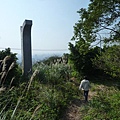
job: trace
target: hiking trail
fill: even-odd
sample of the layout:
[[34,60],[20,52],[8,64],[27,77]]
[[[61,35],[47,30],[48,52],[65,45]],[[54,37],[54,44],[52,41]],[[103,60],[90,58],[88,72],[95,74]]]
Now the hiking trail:
[[[68,107],[65,112],[63,116],[63,119],[61,120],[82,120],[82,114],[80,110],[81,110],[83,106],[88,105],[86,104],[89,104],[84,102],[84,98],[80,99],[82,98],[78,99],[77,98],[75,99],[74,99],[70,105]],[[89,98],[88,96],[89,102],[96,94],[96,92],[90,91],[89,94]]]

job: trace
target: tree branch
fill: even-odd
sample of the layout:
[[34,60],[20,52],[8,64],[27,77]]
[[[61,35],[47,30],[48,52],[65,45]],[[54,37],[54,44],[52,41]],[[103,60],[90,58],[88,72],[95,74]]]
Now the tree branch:
[[120,35],[120,32],[116,31],[113,29],[103,26],[100,27],[104,27],[102,28],[107,29],[112,31]]

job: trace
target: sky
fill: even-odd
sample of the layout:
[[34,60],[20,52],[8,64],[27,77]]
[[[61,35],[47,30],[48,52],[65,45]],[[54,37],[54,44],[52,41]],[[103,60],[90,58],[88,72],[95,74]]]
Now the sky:
[[[30,20],[32,20],[33,23],[31,31],[32,55],[33,54],[39,54],[45,52],[60,52],[64,53],[69,52],[68,48],[68,44],[70,41],[73,35],[74,30],[73,27],[78,20],[79,20],[79,16],[77,12],[80,8],[87,8],[88,4],[89,4],[89,0],[0,0],[0,50],[4,50],[4,49],[9,47],[13,53],[16,53],[21,54],[21,40],[20,27],[23,23],[25,19]],[[38,49],[38,51],[35,50]]]

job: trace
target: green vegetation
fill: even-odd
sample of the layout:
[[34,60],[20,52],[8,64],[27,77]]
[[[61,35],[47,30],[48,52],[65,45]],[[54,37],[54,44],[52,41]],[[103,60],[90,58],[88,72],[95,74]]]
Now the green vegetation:
[[11,52],[9,47],[8,49],[7,49],[0,51],[0,86],[3,85],[7,87],[11,85],[15,85],[19,84],[21,72],[21,69],[17,63],[17,59],[16,54]]
[[37,119],[51,120],[60,119],[67,106],[75,97],[76,96],[78,96],[78,90],[74,85],[73,83],[69,81],[68,76],[69,75],[70,77],[71,70],[69,69],[69,65],[61,64],[50,66],[52,65],[46,65],[42,62],[39,62],[39,65],[37,62],[34,66],[33,64],[33,69],[34,73],[26,78],[22,77],[20,73],[19,75],[20,79],[24,79],[24,81],[20,82],[18,86],[14,86],[12,85],[9,87],[5,88],[6,84],[1,87],[0,96],[0,119],[5,120],[22,120],[20,119],[26,120],[30,119],[30,120],[34,119],[39,120]]
[[[75,41],[75,44],[69,43],[70,54],[64,54],[65,60],[64,62],[53,63],[58,59],[62,59],[57,56],[53,56],[47,59],[34,64],[33,67],[33,74],[30,76],[22,77],[21,69],[17,63],[17,59],[16,54],[11,53],[9,48],[0,52],[0,111],[0,119],[3,120],[59,120],[63,118],[65,112],[67,107],[76,99],[82,98],[82,94],[78,91],[78,87],[79,83],[83,76],[83,75],[87,75],[90,80],[92,85],[91,92],[91,98],[88,104],[81,103],[80,112],[80,118],[83,120],[118,120],[120,117],[120,78],[120,55],[119,57],[120,49],[120,26],[120,13],[120,4],[119,0],[89,0],[91,1],[87,9],[80,9],[78,12],[80,16],[79,22],[75,24],[74,29],[74,35],[72,39]],[[107,36],[100,34],[106,32],[107,32]]]
[[98,119],[107,120],[118,120],[118,119],[120,116],[120,107],[119,109],[120,103],[120,91],[117,87],[102,85],[94,84],[94,89],[96,93],[96,94],[88,104],[81,107],[80,112],[83,113],[82,120],[100,120]]
[[[62,119],[63,116],[66,109],[69,104],[71,104],[73,100],[77,99],[82,98],[81,94],[78,90],[79,79],[75,81],[71,81],[70,78],[73,77],[73,69],[71,69],[70,65],[61,63],[62,64],[49,65],[44,64],[44,61],[43,61],[33,65],[33,69],[34,73],[26,78],[22,77],[20,72],[19,71],[19,76],[20,80],[25,79],[18,83],[20,84],[18,85],[14,84],[10,86],[5,84],[5,86],[3,85],[0,90],[0,119],[5,120],[26,120],[30,119],[30,120],[34,119],[36,120],[40,119],[47,120],[57,120]],[[111,81],[113,80],[105,80],[101,82],[101,80],[104,78],[100,77],[102,78],[95,78],[91,82],[92,86],[91,91],[96,93],[96,95],[92,97],[88,104],[83,104],[80,109],[80,111],[82,114],[81,118],[84,120],[97,119],[111,119],[116,120],[119,116],[119,108],[120,102],[119,97],[119,92],[120,92],[117,85],[119,85],[119,81],[117,80]],[[12,74],[13,77],[16,74]]]
[[[80,18],[74,27],[74,35],[72,39],[71,40],[75,41],[75,44],[69,43],[70,54],[70,58],[71,62],[72,63],[75,70],[79,72],[79,74],[84,75],[84,74],[89,76],[89,78],[94,78],[95,82],[94,86],[92,86],[92,91],[96,92],[97,96],[92,99],[89,104],[88,104],[84,106],[80,110],[83,114],[81,119],[86,120],[118,120],[120,117],[120,107],[119,109],[120,103],[120,99],[119,101],[120,96],[119,92],[120,92],[118,88],[120,87],[120,70],[119,66],[120,62],[119,50],[120,44],[120,20],[119,22],[120,16],[120,1],[116,0],[90,0],[90,3],[87,9],[82,8],[78,11]],[[104,86],[102,89],[97,89],[103,84]],[[97,79],[100,79],[98,83]],[[107,85],[104,85],[105,81]],[[99,83],[98,87],[96,84],[98,84]]]
[[[91,76],[106,72],[106,65],[110,67],[107,69],[110,72],[112,70],[116,70],[114,71],[118,72],[118,70],[116,71],[117,68],[113,68],[113,67],[115,63],[113,65],[107,62],[112,59],[108,57],[110,57],[114,54],[115,60],[111,60],[113,64],[113,61],[118,60],[118,56],[115,45],[118,47],[120,47],[120,43],[119,45],[120,39],[120,14],[119,16],[120,10],[120,1],[118,0],[94,0],[90,0],[90,4],[89,4],[87,9],[81,8],[78,12],[80,18],[76,24],[75,22],[74,29],[74,34],[72,39],[70,40],[75,41],[75,44],[72,44],[72,42],[69,43],[70,57],[71,62],[73,65],[74,69],[80,73],[81,75],[85,74],[86,75]],[[96,66],[93,62],[95,59],[100,63]],[[100,69],[101,66],[104,66],[104,69]],[[101,57],[103,57],[103,61],[101,61]],[[107,72],[109,75],[113,75],[112,74]],[[112,52],[110,52],[112,48],[113,49]],[[104,59],[104,57],[107,58],[109,59]],[[98,69],[98,65],[99,65],[99,68]],[[96,57],[97,55],[97,59]]]

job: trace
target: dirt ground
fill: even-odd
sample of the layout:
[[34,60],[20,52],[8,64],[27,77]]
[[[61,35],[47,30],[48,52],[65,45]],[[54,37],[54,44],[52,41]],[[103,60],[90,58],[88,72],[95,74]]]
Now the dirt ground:
[[[84,98],[80,99],[82,98],[73,100],[69,107],[67,108],[65,113],[62,119],[60,120],[82,120],[82,112],[81,114],[80,109],[83,109],[81,108],[89,103],[85,103],[84,100]],[[93,96],[97,95],[96,94],[95,92],[91,92],[90,90],[89,94],[89,98],[87,99],[91,100]]]

